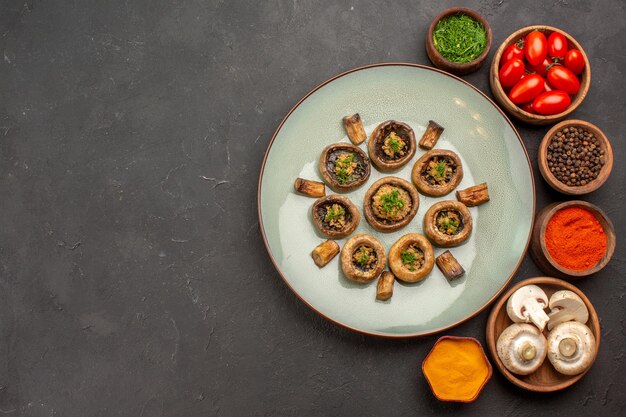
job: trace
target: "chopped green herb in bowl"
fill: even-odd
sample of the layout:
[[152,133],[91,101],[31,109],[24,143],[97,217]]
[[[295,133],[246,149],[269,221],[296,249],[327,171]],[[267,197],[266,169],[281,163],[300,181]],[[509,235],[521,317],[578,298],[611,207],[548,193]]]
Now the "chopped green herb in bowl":
[[463,7],[452,7],[444,10],[434,18],[429,26],[426,39],[426,49],[428,57],[435,66],[445,71],[458,75],[463,75],[471,73],[479,69],[486,61],[492,42],[492,31],[488,21],[476,11]]
[[436,24],[433,35],[433,40],[435,47],[440,54],[449,61],[457,63],[467,63],[472,61],[479,57],[485,48],[487,43],[487,39],[486,30],[480,22],[465,14],[459,13],[444,18]]

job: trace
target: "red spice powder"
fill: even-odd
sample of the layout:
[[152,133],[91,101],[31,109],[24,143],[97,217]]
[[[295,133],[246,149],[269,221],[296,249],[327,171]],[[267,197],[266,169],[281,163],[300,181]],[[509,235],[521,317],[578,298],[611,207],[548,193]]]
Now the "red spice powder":
[[571,270],[584,271],[596,265],[606,252],[607,242],[606,235],[601,225],[591,212],[582,208],[573,207],[560,210],[553,215],[546,227],[545,240],[547,249],[553,260],[561,266]]

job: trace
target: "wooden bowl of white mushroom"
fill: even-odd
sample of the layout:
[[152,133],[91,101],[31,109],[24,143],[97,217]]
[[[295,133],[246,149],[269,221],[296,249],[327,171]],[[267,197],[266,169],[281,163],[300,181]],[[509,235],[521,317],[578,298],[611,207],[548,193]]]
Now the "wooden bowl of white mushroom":
[[600,343],[600,326],[596,312],[590,301],[578,288],[563,280],[547,277],[538,277],[525,280],[515,285],[497,301],[491,312],[487,323],[486,338],[488,349],[497,367],[506,378],[521,388],[539,392],[550,392],[560,390],[570,386],[582,378],[590,369],[596,358]]

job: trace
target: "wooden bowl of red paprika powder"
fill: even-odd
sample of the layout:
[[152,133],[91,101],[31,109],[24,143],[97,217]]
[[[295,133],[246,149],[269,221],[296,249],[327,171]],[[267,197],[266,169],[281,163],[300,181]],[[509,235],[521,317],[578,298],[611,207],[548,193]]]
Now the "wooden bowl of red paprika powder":
[[534,260],[541,270],[548,274],[567,279],[576,279],[586,277],[599,271],[608,263],[613,254],[616,242],[613,224],[604,212],[596,206],[590,203],[576,200],[560,203],[554,203],[544,208],[537,214],[531,241],[531,254]]

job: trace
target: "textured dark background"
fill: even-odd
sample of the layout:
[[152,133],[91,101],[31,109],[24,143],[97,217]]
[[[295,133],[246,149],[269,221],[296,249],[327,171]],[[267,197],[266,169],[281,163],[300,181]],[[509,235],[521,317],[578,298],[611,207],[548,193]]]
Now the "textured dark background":
[[[602,321],[602,344],[597,362],[586,377],[566,391],[543,396],[517,389],[496,371],[478,401],[470,405],[441,404],[433,398],[420,371],[420,363],[438,336],[403,341],[378,339],[355,334],[328,323],[298,301],[274,271],[259,234],[256,207],[257,181],[263,155],[272,133],[288,110],[313,87],[343,70],[380,61],[403,61],[429,64],[423,47],[428,23],[439,11],[455,2],[379,1],[360,2],[256,1],[1,1],[0,8],[0,414],[11,416],[271,416],[480,414],[485,415],[622,415],[626,407],[625,320],[626,254],[622,240],[626,233],[624,156],[626,3],[622,1],[467,1],[492,23],[495,47],[516,28],[535,23],[555,25],[574,35],[589,53],[593,73],[589,96],[573,116],[598,124],[613,142],[617,163],[605,187],[585,198],[603,208],[614,221],[619,241],[613,260],[599,275],[576,283],[593,301]],[[548,189],[536,170],[536,149],[546,129],[517,125],[534,163],[538,208],[563,197]],[[487,311],[447,333],[484,338]],[[487,68],[465,78],[488,94]],[[540,274],[531,260],[526,259],[514,281]]]

